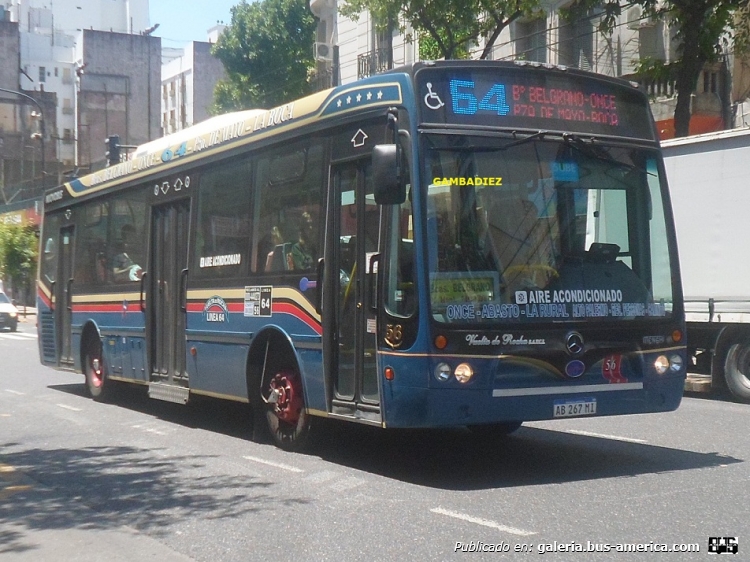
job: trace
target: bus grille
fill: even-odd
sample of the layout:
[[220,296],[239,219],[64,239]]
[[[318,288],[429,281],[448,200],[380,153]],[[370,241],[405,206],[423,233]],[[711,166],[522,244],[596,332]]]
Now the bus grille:
[[47,362],[54,362],[56,359],[54,322],[54,313],[50,312],[45,312],[40,315],[41,329],[41,346],[43,359]]

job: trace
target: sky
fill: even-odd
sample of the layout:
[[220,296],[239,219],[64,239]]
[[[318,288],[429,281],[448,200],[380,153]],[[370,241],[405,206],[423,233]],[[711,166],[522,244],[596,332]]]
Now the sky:
[[228,25],[231,20],[231,8],[241,0],[149,0],[149,7],[150,26],[159,23],[159,27],[152,35],[162,37],[162,47],[181,47],[191,41],[207,41],[207,30],[215,25],[217,21],[222,21]]

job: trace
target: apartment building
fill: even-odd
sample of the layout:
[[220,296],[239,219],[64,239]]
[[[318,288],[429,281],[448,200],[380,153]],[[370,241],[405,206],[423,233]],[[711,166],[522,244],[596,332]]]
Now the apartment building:
[[[223,75],[222,63],[210,55],[210,42],[214,42],[223,26],[215,26],[209,33],[209,42],[195,42],[182,49],[164,49],[149,22],[149,0],[7,0],[5,9],[0,11],[0,44],[6,60],[18,63],[0,65],[0,88],[28,95],[42,103],[43,112],[17,94],[0,94],[0,128],[4,147],[0,154],[5,163],[0,168],[0,186],[31,183],[39,179],[44,159],[49,185],[61,181],[67,171],[82,173],[105,165],[105,138],[118,134],[122,145],[139,145],[173,130],[163,113],[175,110],[174,123],[180,128],[207,118],[215,84]],[[162,62],[169,85],[176,92],[172,99],[164,99],[162,83]],[[39,142],[40,117],[35,113],[42,113],[45,134],[43,143]],[[166,109],[163,104],[171,101],[173,105]],[[36,143],[29,139],[36,132]],[[42,143],[46,158],[41,158]]]
[[227,76],[223,64],[211,54],[211,49],[225,25],[217,25],[208,30],[208,42],[191,42],[182,49],[171,49],[163,62],[161,73],[161,122],[164,135],[172,133],[201,122],[211,116],[210,112],[213,101],[213,94],[216,84]]
[[[548,0],[543,4],[544,10],[536,17],[518,19],[505,28],[495,42],[488,58],[496,60],[522,60],[579,68],[612,76],[639,81],[636,71],[638,61],[646,57],[662,61],[667,67],[676,60],[677,43],[674,36],[674,29],[667,20],[648,18],[639,6],[632,6],[623,11],[612,34],[605,37],[597,29],[601,14],[595,10],[576,13],[569,20],[561,16],[561,8],[570,6],[570,1]],[[319,18],[318,31],[314,48],[317,61],[316,76],[324,78],[316,84],[319,88],[328,87],[332,82],[347,83],[374,73],[420,60],[418,37],[411,44],[404,39],[413,32],[408,28],[400,34],[397,25],[391,25],[392,32],[379,32],[370,14],[363,12],[356,23],[338,12],[337,0],[310,0],[311,11]],[[739,59],[728,53],[719,62],[706,65],[692,96],[691,133],[708,132],[750,123],[750,66],[747,59]],[[652,108],[662,138],[671,138],[674,134],[673,115],[676,102],[674,79],[666,78],[658,81],[641,83],[641,87],[652,96]],[[469,46],[472,56],[478,58],[486,46],[481,40],[478,45]]]

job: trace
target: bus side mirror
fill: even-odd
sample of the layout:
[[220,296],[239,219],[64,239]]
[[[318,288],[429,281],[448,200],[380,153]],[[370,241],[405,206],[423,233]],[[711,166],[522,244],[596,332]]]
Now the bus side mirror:
[[393,144],[377,145],[373,148],[372,159],[374,199],[377,204],[396,205],[404,203],[406,196],[406,187],[401,178],[401,166],[398,145]]

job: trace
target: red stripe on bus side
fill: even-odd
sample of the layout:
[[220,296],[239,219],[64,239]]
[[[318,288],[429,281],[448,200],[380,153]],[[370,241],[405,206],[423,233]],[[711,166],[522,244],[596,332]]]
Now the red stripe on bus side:
[[41,300],[48,308],[52,307],[51,301],[43,291],[44,290],[38,289],[37,295]]
[[[293,316],[307,325],[318,334],[322,334],[322,329],[320,323],[308,314],[305,310],[291,302],[284,302],[274,301],[272,305],[272,312],[275,314],[288,314]],[[204,313],[204,302],[192,302],[187,305],[188,312],[193,313]],[[237,313],[244,313],[244,303],[239,302],[227,303],[230,312]]]
[[[238,313],[244,313],[244,302],[226,302],[229,312]],[[187,304],[187,312],[198,312],[200,313],[204,311],[205,302],[191,302]]]
[[188,303],[187,306],[187,311],[195,313],[196,312],[203,312],[204,305],[201,303]]
[[290,303],[278,302],[273,302],[272,309],[273,313],[291,314],[306,324],[319,335],[323,334],[321,325],[302,309]]

